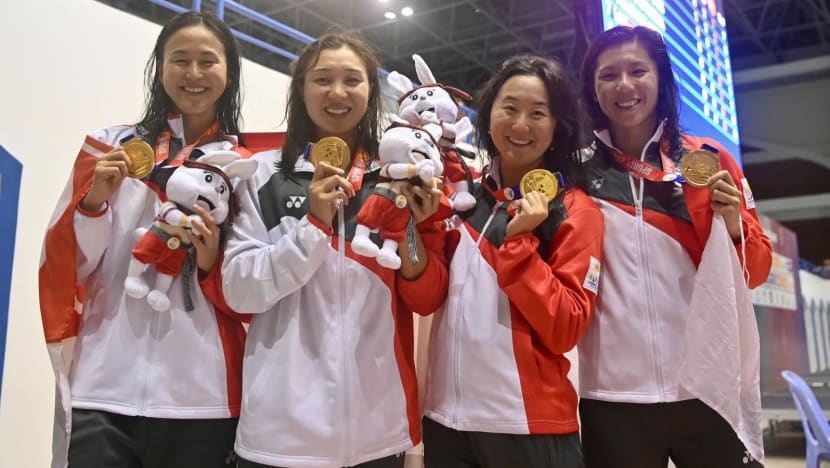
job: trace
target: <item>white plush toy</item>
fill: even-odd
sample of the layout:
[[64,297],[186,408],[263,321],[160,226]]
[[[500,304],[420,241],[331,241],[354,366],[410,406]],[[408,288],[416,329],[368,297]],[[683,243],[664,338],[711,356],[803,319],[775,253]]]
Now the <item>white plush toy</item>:
[[[210,212],[218,226],[230,218],[234,201],[231,179],[245,180],[254,173],[258,163],[252,159],[241,160],[238,153],[227,150],[209,152],[194,161],[186,161],[172,172],[167,182],[165,190],[168,200],[162,204],[151,227],[136,229],[136,236],[139,240],[134,248],[125,284],[126,293],[133,298],[147,297],[148,304],[156,311],[167,311],[171,305],[167,293],[174,277],[180,273],[191,249],[190,234],[195,220],[201,222],[201,218],[190,210],[198,204]],[[157,273],[154,288],[150,289],[142,274],[150,264],[155,266]],[[186,290],[186,307],[192,308]],[[190,277],[184,279],[186,289]],[[185,271],[189,276],[193,271]]]
[[472,132],[472,124],[467,116],[457,120],[459,107],[455,99],[470,100],[471,96],[462,90],[438,83],[428,66],[419,55],[415,54],[413,58],[418,78],[421,82],[420,86],[413,89],[413,82],[404,75],[394,71],[388,75],[387,81],[399,97],[399,116],[411,124],[422,126],[431,123],[440,125],[442,130],[440,141],[444,157],[445,175],[452,185],[454,192],[451,198],[454,210],[465,211],[475,206],[475,199],[469,192],[467,177],[458,153],[453,148],[455,143],[462,140]]
[[[443,170],[440,151],[437,142],[441,134],[441,128],[434,124],[418,127],[402,121],[396,121],[383,134],[379,142],[380,173],[385,180],[377,184],[358,213],[356,231],[350,246],[357,254],[368,257],[376,257],[379,264],[387,268],[396,269],[400,268],[401,260],[397,253],[398,244],[405,240],[407,227],[410,221],[411,213],[406,200],[400,189],[404,184],[411,183],[432,187],[434,183],[434,177],[441,177]],[[381,248],[374,244],[368,235],[378,231],[383,243]]]

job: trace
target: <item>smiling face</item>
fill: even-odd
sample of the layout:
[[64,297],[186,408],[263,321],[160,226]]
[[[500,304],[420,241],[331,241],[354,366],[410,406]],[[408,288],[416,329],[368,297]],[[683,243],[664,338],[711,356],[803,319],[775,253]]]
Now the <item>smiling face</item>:
[[521,174],[543,165],[544,154],[553,142],[553,136],[557,121],[551,112],[548,95],[542,80],[536,76],[526,75],[516,75],[505,81],[495,98],[490,114],[490,137],[501,158],[502,175],[506,178],[506,172]]
[[624,133],[649,136],[653,133],[657,125],[657,112],[659,79],[657,66],[643,46],[636,41],[632,41],[609,47],[598,56],[594,77],[595,93],[599,106],[609,121],[612,134],[620,135]]
[[225,90],[227,82],[227,65],[224,47],[215,34],[202,25],[182,28],[172,35],[164,46],[163,63],[161,70],[161,80],[165,91],[173,102],[175,110],[188,119],[212,122],[216,117],[216,104]]
[[303,86],[303,95],[307,112],[316,129],[316,138],[332,136],[339,137],[348,143],[350,147],[354,146],[358,125],[367,111],[370,92],[370,87],[365,66],[357,54],[347,46],[339,48],[322,50],[316,63],[310,66],[305,75]]

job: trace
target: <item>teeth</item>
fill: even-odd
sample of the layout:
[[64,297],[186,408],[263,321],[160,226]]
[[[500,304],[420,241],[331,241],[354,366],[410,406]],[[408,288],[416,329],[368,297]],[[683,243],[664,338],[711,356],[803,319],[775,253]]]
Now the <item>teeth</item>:
[[341,115],[346,113],[350,110],[348,107],[342,108],[334,108],[329,107],[325,108],[326,112],[338,115]]
[[632,107],[640,102],[638,101],[640,100],[634,99],[631,100],[619,102],[616,104],[620,107]]
[[203,92],[207,89],[203,87],[185,87],[183,88],[186,92],[193,93],[201,93]]
[[514,144],[521,145],[525,145],[529,144],[531,140],[522,140],[516,139],[509,137],[507,137],[507,140],[512,143]]

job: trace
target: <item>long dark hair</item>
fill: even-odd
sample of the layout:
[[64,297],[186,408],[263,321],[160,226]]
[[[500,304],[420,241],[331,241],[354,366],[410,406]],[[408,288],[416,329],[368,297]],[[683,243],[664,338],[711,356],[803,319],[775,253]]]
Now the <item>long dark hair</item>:
[[541,80],[547,93],[550,113],[556,120],[552,147],[548,148],[543,157],[546,170],[562,172],[566,186],[585,186],[580,151],[586,145],[584,113],[577,88],[560,63],[552,59],[529,55],[521,55],[507,59],[484,85],[478,94],[478,116],[476,129],[479,145],[492,156],[497,155],[497,150],[490,134],[491,113],[496,97],[506,81],[515,76],[534,76]]
[[657,31],[641,26],[617,26],[602,33],[593,40],[583,60],[580,72],[582,84],[582,94],[595,127],[609,126],[609,121],[597,102],[595,90],[595,76],[599,56],[608,48],[635,41],[644,47],[657,66],[658,78],[658,97],[656,109],[658,121],[665,120],[663,135],[670,145],[671,155],[681,147],[678,101],[678,91],[667,48],[662,36]]
[[[357,127],[357,142],[368,154],[370,160],[378,158],[379,123],[382,110],[381,103],[381,94],[379,74],[380,64],[375,52],[358,33],[336,29],[331,29],[316,40],[304,47],[296,61],[291,64],[291,82],[285,117],[287,122],[286,139],[282,151],[282,158],[279,164],[281,170],[288,172],[293,171],[298,157],[308,143],[315,139],[315,125],[308,114],[303,96],[304,81],[308,70],[316,64],[323,50],[347,47],[360,58],[365,68],[370,88],[367,110]],[[352,152],[358,148],[351,148]]]
[[169,39],[178,31],[184,28],[201,25],[213,33],[223,45],[227,67],[227,85],[217,104],[217,117],[221,130],[229,134],[239,135],[241,117],[240,113],[241,97],[240,77],[241,61],[238,45],[228,26],[212,13],[189,11],[177,15],[165,24],[157,39],[153,52],[145,67],[147,93],[145,113],[138,124],[148,135],[152,142],[167,125],[167,115],[174,109],[174,104],[163,88],[160,72],[164,62],[164,49]]

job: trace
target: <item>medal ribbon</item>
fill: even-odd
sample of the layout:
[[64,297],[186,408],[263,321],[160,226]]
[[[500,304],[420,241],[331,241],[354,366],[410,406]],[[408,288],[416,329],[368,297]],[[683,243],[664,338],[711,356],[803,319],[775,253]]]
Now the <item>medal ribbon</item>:
[[355,193],[361,189],[364,176],[368,166],[368,154],[360,147],[355,155],[353,162],[348,175],[348,179],[353,186]]
[[617,162],[630,173],[638,177],[655,182],[672,181],[677,178],[675,164],[661,149],[660,154],[663,170],[662,170],[643,160],[625,154],[613,148],[609,148],[612,155]]
[[[190,154],[202,141],[211,139],[222,133],[218,121],[214,121],[214,123],[199,136],[195,142],[183,148],[177,153],[170,162],[169,166],[180,166],[184,160],[188,159]],[[171,140],[171,131],[165,128],[160,134],[157,140],[156,151],[156,164],[163,163],[169,158]]]

